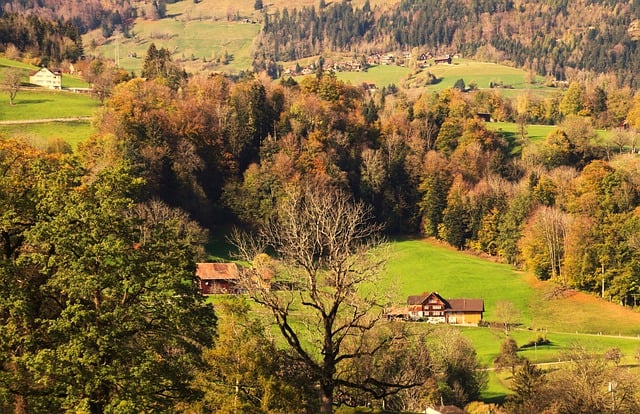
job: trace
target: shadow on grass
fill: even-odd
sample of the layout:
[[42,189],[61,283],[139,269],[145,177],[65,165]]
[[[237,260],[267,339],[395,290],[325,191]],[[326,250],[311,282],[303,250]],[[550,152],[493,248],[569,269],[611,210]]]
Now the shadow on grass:
[[29,104],[40,104],[44,103],[53,102],[53,100],[51,99],[16,99],[14,103],[16,104],[14,105]]
[[235,259],[236,248],[226,239],[231,233],[231,227],[217,227],[209,231],[210,236],[209,240],[205,247],[206,252],[209,260],[214,261],[228,262],[236,260]]
[[502,393],[494,392],[486,392],[481,395],[480,399],[485,403],[490,404],[494,404],[503,405],[506,399],[507,395],[506,395]]

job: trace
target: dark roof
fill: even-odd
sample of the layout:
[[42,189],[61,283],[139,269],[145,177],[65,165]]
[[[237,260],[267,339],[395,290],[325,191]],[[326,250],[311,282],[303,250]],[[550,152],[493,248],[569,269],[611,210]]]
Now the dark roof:
[[413,295],[408,297],[407,302],[408,305],[415,305],[422,304],[429,294],[430,293],[426,292],[420,295]]
[[469,299],[464,298],[460,299],[449,299],[448,302],[451,307],[447,311],[465,311],[484,312],[484,303],[483,299]]
[[239,267],[234,263],[197,263],[196,274],[201,280],[235,280],[239,278]]
[[447,305],[447,300],[446,300],[440,296],[437,292],[424,292],[420,295],[417,295],[409,296],[407,300],[407,304],[410,305],[419,305],[424,303],[429,297],[433,295],[437,297],[440,301]]

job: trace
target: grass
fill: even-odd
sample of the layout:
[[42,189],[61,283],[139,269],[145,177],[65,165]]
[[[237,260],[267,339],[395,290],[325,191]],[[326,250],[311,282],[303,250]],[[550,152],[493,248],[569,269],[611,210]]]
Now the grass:
[[77,148],[78,143],[82,142],[92,135],[95,131],[90,122],[91,121],[72,121],[70,122],[54,122],[30,124],[0,125],[0,135],[8,137],[13,137],[22,138],[38,147],[42,146],[41,143],[59,139],[66,141],[73,149]]
[[408,68],[394,65],[378,65],[370,68],[365,72],[341,72],[337,73],[337,78],[347,83],[351,83],[353,85],[359,85],[365,82],[370,83],[374,83],[379,88],[393,84],[399,87],[403,79],[408,75],[410,71]]
[[[220,18],[226,18],[227,15],[256,16],[260,13],[254,10],[255,0],[204,0],[192,9],[199,10],[205,15]],[[303,7],[309,7],[314,6],[318,11],[319,0],[297,0],[293,2],[290,0],[271,0],[263,2],[266,10],[270,13],[274,13],[276,9],[282,9],[287,8],[290,10],[294,8],[300,9]],[[370,0],[371,7],[391,7],[398,3],[400,0]],[[354,8],[361,8],[364,4],[366,0],[352,0],[351,2]],[[333,1],[326,1],[327,6]]]
[[446,298],[475,298],[480,297],[485,300],[486,318],[490,319],[494,313],[496,301],[511,300],[522,312],[525,323],[530,320],[529,305],[536,294],[535,290],[524,281],[525,275],[514,271],[510,266],[488,261],[478,257],[461,253],[451,248],[422,240],[405,240],[393,243],[391,256],[388,262],[386,289],[392,289],[400,295],[399,301],[404,303],[407,296],[429,291],[436,291]]
[[0,100],[0,120],[26,120],[60,118],[81,117],[88,117],[92,115],[95,109],[100,106],[100,102],[87,95],[63,91],[35,90],[20,90],[17,95],[13,106],[8,105],[9,99],[7,94],[1,95],[4,99]]
[[[229,21],[216,13],[225,9],[213,1],[204,1],[197,4],[186,1],[167,5],[167,17],[156,21],[137,19],[132,31],[134,36],[128,39],[121,36],[117,39],[113,37],[105,41],[98,30],[85,36],[83,42],[89,48],[92,42],[100,44],[92,52],[113,59],[118,47],[120,58],[120,66],[128,70],[140,74],[148,48],[153,42],[157,48],[165,48],[171,51],[173,60],[178,62],[189,72],[197,72],[205,70],[235,73],[251,68],[253,43],[261,28],[260,24]],[[214,57],[222,57],[225,53],[230,56],[229,64],[209,65]]]
[[[514,271],[510,266],[496,263],[425,240],[405,240],[392,243],[392,253],[388,263],[385,289],[395,289],[400,299],[426,291],[438,291],[444,298],[465,297],[482,297],[485,302],[485,320],[495,320],[495,306],[498,301],[510,301],[518,308],[520,315],[518,319],[522,328],[511,331],[510,335],[521,345],[533,341],[540,335],[545,335],[552,344],[521,350],[520,354],[535,362],[555,362],[562,359],[562,353],[575,345],[580,345],[594,352],[602,353],[608,348],[619,347],[625,356],[623,363],[634,363],[633,355],[640,346],[640,313],[601,300],[588,294],[575,292],[561,298],[545,300],[545,295],[554,287],[548,282],[540,282],[530,275]],[[500,344],[506,337],[504,331],[499,329],[467,327],[461,329],[464,336],[471,340],[482,363],[490,368],[500,351]],[[489,385],[482,395],[486,401],[499,401],[509,392],[507,374],[489,371]],[[424,324],[424,329],[429,329],[430,325]]]
[[[558,127],[554,125],[526,125],[526,133],[530,142],[544,142],[549,134]],[[519,139],[519,128],[516,123],[508,122],[491,122],[486,124],[487,128],[492,130],[501,132],[504,135],[511,137],[515,139]]]

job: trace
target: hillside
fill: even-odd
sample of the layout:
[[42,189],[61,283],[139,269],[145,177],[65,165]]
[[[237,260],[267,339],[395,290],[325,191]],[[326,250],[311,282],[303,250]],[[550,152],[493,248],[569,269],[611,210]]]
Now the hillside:
[[435,290],[445,297],[484,298],[486,310],[485,319],[491,321],[496,319],[496,303],[503,301],[512,301],[521,313],[520,321],[523,326],[555,332],[581,333],[638,336],[640,332],[640,313],[600,299],[594,296],[571,290],[553,295],[558,286],[550,282],[540,281],[530,274],[514,271],[511,266],[494,262],[472,255],[463,253],[429,240],[410,240],[394,243],[388,265],[386,282],[389,290],[398,293],[397,302],[403,303],[407,296]]

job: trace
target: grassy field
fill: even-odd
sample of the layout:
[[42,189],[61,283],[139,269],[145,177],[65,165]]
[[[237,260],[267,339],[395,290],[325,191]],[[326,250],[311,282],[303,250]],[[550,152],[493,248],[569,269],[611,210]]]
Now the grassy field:
[[523,280],[525,275],[515,272],[510,266],[491,262],[475,256],[462,254],[449,247],[427,242],[423,240],[408,240],[393,243],[391,255],[387,264],[386,289],[399,292],[399,302],[404,303],[409,295],[419,294],[423,292],[438,291],[444,298],[473,298],[480,297],[484,299],[487,313],[485,317],[490,320],[494,312],[495,303],[501,300],[511,300],[523,313],[523,324],[531,321],[530,302],[537,297],[535,290]]
[[365,72],[341,72],[337,73],[337,78],[353,85],[359,85],[365,82],[370,83],[374,83],[379,88],[393,84],[399,87],[402,81],[409,73],[411,71],[406,67],[391,65],[381,65],[371,67]]
[[[121,35],[104,40],[99,30],[89,33],[82,39],[87,48],[93,53],[113,59],[118,49],[121,67],[139,74],[143,66],[145,54],[152,42],[159,48],[165,48],[172,52],[172,59],[179,62],[188,72],[211,71],[221,71],[234,73],[251,68],[253,42],[260,30],[260,24],[228,21],[224,12],[225,8],[212,0],[205,0],[196,4],[187,0],[167,5],[167,17],[156,21],[137,19],[132,31],[134,37],[126,39]],[[211,64],[213,59],[223,57],[226,53],[230,58],[228,64]],[[91,48],[93,44],[97,45],[96,49]]]
[[95,109],[99,107],[99,101],[87,95],[63,91],[35,90],[20,90],[17,95],[13,106],[8,105],[9,98],[5,93],[0,101],[0,121],[7,120],[25,120],[58,118],[81,117],[87,117],[92,115]]
[[[510,266],[496,263],[443,246],[431,241],[419,240],[406,240],[392,243],[391,255],[389,259],[383,288],[398,292],[398,303],[404,303],[407,296],[427,291],[436,291],[446,298],[484,298],[486,311],[484,320],[495,321],[496,302],[510,300],[518,309],[520,327],[510,333],[520,346],[534,340],[540,335],[544,335],[552,344],[523,350],[520,354],[535,362],[556,362],[562,359],[562,353],[577,344],[595,352],[603,352],[608,348],[619,347],[625,356],[623,363],[634,364],[633,355],[640,346],[640,313],[613,304],[584,293],[572,292],[561,298],[545,299],[554,286],[550,283],[536,280],[533,276],[513,270]],[[461,328],[464,335],[472,341],[480,359],[487,366],[491,366],[499,353],[501,343],[506,337],[504,331],[498,328]],[[488,400],[503,398],[508,391],[505,375],[491,371],[489,385],[482,397]],[[429,329],[431,325],[423,324],[424,329]]]
[[[198,4],[203,13],[207,15],[219,18],[223,18],[229,15],[239,14],[242,16],[250,16],[259,14],[254,9],[255,0],[203,0]],[[270,13],[278,9],[288,8],[289,9],[315,6],[318,11],[319,0],[297,0],[294,2],[290,0],[268,0],[263,2],[265,9]],[[400,0],[370,0],[370,4],[372,8],[378,7],[385,8],[394,7]],[[366,0],[352,0],[351,2],[354,7],[360,8],[364,4]],[[329,5],[333,2],[329,0],[325,3]]]
[[[549,134],[558,127],[554,125],[526,125],[526,132],[528,139],[532,142],[544,142]],[[498,131],[508,137],[512,137],[515,139],[519,138],[518,126],[516,123],[506,122],[491,122],[486,124],[487,128],[496,131]]]
[[82,121],[60,122],[53,122],[32,124],[0,125],[0,136],[21,138],[31,143],[37,147],[41,147],[50,141],[60,139],[66,141],[74,150],[78,143],[84,141],[92,135],[95,131],[90,122],[91,121]]

